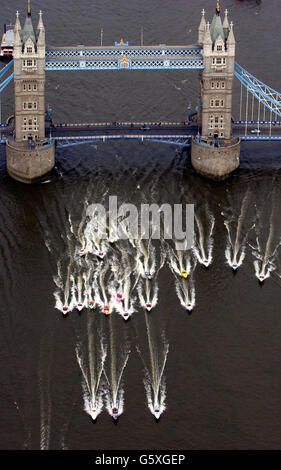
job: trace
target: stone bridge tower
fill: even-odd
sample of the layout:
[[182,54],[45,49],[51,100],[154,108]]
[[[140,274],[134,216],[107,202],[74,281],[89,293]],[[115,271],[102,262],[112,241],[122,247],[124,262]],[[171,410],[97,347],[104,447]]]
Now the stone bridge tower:
[[27,13],[24,26],[22,29],[17,11],[14,33],[14,78],[15,100],[15,138],[8,141],[6,149],[8,173],[13,177],[23,182],[32,182],[50,171],[54,165],[54,143],[45,137],[45,32],[41,10],[39,14],[39,22],[35,31],[32,20],[29,0]]
[[235,41],[233,29],[233,23],[229,24],[227,9],[225,13],[224,21],[222,23],[220,12],[220,3],[217,1],[215,14],[211,23],[206,23],[204,9],[202,13],[201,23],[199,27],[198,42],[202,47],[202,52],[204,63],[204,69],[200,74],[200,113],[201,137],[197,136],[192,146],[192,162],[197,170],[207,175],[216,178],[224,177],[239,166],[240,142],[232,136],[232,97],[235,57]]

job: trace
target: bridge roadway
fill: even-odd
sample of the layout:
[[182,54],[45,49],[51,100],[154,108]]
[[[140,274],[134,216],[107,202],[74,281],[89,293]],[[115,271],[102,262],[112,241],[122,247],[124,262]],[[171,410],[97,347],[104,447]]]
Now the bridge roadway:
[[[46,123],[46,136],[52,135],[59,146],[67,146],[67,142],[74,144],[83,141],[115,139],[126,139],[149,140],[153,141],[177,143],[181,145],[189,141],[191,137],[196,135],[198,131],[198,127],[196,123],[172,122],[146,122],[148,123],[140,122],[136,123],[124,122],[115,123],[105,122],[101,123],[73,123],[55,124]],[[260,133],[251,132],[257,129],[256,123],[247,125],[247,135],[245,135],[245,126],[240,124],[233,124],[233,136],[240,136],[242,141],[272,141],[276,140],[281,141],[281,125],[277,124],[273,125],[270,130],[267,124],[260,125]],[[5,143],[5,137],[12,135],[14,129],[12,123],[9,126],[0,130],[0,134],[2,137],[1,143]]]
[[[164,135],[179,136],[185,135],[190,136],[196,135],[198,131],[198,125],[195,123],[187,123],[179,122],[177,123],[106,123],[62,124],[54,124],[54,126],[47,126],[51,131],[53,137],[68,137],[112,135],[113,136],[129,135],[129,134],[149,136],[153,135],[160,137]],[[257,124],[252,124],[247,126],[249,135],[269,136],[269,129],[268,125],[260,125],[260,133],[257,134],[250,132],[257,129]],[[233,135],[237,136],[241,136],[245,135],[245,126],[236,124],[233,124]],[[271,127],[271,136],[281,136],[281,125],[276,125]]]
[[161,137],[165,135],[170,135],[173,137],[185,135],[187,136],[196,135],[198,129],[198,125],[184,125],[180,123],[177,125],[157,125],[149,123],[140,125],[135,124],[125,125],[91,125],[73,126],[69,125],[65,127],[63,126],[58,126],[50,127],[51,132],[53,137],[66,137],[73,136],[73,137],[110,135],[112,136],[131,135],[129,134],[149,136],[154,135]]

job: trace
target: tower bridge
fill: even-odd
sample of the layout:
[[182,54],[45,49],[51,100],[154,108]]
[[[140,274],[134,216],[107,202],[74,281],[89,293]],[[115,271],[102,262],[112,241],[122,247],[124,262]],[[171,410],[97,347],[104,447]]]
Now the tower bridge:
[[[135,139],[143,141],[168,143],[174,145],[191,146],[191,163],[197,171],[212,178],[224,178],[240,165],[240,141],[281,141],[281,94],[265,84],[235,62],[236,44],[233,23],[229,23],[227,9],[222,20],[219,0],[210,24],[207,20],[203,9],[196,45],[183,45],[133,46],[122,40],[111,46],[46,47],[45,29],[41,10],[36,29],[32,19],[29,0],[27,12],[23,28],[17,11],[14,32],[14,59],[0,71],[0,97],[10,82],[14,79],[15,107],[14,126],[1,127],[2,143],[6,145],[7,171],[14,178],[23,182],[31,183],[51,170],[55,162],[55,149],[81,144],[120,139]],[[45,94],[45,76],[52,71],[62,71],[137,70],[199,70],[199,103],[196,122],[178,123],[94,123],[78,125],[46,125]],[[233,81],[235,77],[240,81],[239,115],[235,120],[232,115]]]

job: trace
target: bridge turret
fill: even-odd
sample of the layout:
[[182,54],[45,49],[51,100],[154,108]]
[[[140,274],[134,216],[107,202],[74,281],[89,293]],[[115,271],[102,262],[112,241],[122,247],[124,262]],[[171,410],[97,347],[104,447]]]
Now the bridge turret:
[[14,79],[15,101],[15,140],[12,140],[7,143],[7,169],[11,176],[22,181],[30,182],[34,179],[41,176],[52,168],[54,164],[54,147],[45,137],[45,31],[42,16],[42,12],[39,13],[39,20],[37,29],[35,30],[31,15],[30,0],[29,0],[27,12],[23,28],[21,28],[18,12],[16,17],[15,30],[14,57]]
[[234,170],[239,164],[240,141],[232,137],[232,97],[235,57],[235,40],[233,30],[233,24],[229,25],[227,9],[225,13],[224,21],[222,22],[220,11],[220,2],[217,0],[216,9],[211,24],[207,23],[202,46],[202,51],[204,66],[204,70],[200,74],[201,98],[200,114],[199,118],[201,126],[201,134],[204,144],[193,141],[192,148],[192,162],[195,168],[202,173],[211,175],[215,177],[222,177]]
[[205,56],[209,55],[212,51],[212,41],[210,31],[210,23],[208,22],[207,21],[205,33],[203,41],[203,56]]
[[233,57],[233,61],[234,63],[235,55],[235,49],[236,43],[233,30],[233,24],[231,21],[230,28],[230,29],[227,41],[227,46],[228,52],[230,57]]
[[201,76],[201,93],[202,111],[201,115],[202,121],[202,135],[205,137],[217,137],[225,139],[231,139],[232,94],[232,85],[234,74],[235,44],[235,40],[233,32],[233,26],[229,27],[228,17],[228,13],[226,13],[223,24],[220,15],[220,6],[218,1],[215,13],[210,26],[207,23],[203,44],[204,71]]
[[45,32],[41,12],[39,16],[38,30],[35,32],[29,7],[26,17],[23,29],[19,30],[19,19],[16,23],[16,47],[14,59],[15,102],[16,138],[16,142],[28,141],[30,137],[33,140],[45,138],[45,36]]
[[202,13],[202,15],[201,20],[198,31],[198,44],[202,45],[203,43],[204,38],[206,29],[205,11],[203,8]]
[[227,39],[230,29],[230,27],[228,19],[228,11],[226,8],[225,13],[225,15],[223,24],[223,28],[225,36]]
[[16,16],[16,20],[14,30],[14,59],[16,59],[20,58],[21,52],[22,43],[20,33],[21,35],[21,26],[19,18],[19,13],[17,10]]
[[37,29],[37,37],[38,35],[37,43],[38,49],[41,48],[45,55],[45,30],[42,17],[43,14],[41,10],[40,9],[39,15],[39,19]]

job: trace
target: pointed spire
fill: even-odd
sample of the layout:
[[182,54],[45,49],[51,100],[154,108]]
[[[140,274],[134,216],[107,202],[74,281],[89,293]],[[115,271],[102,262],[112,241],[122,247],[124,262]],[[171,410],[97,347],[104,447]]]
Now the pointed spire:
[[202,13],[202,15],[200,24],[199,29],[202,30],[204,29],[205,31],[206,25],[205,15],[205,11],[203,8]]
[[230,27],[228,19],[228,11],[226,8],[225,12],[225,16],[223,24],[223,28],[226,29],[230,29]]
[[199,32],[198,39],[198,43],[201,44],[203,43],[206,27],[205,12],[204,8],[202,11],[202,15],[201,20],[198,31]]
[[209,44],[207,45],[212,45],[212,40],[210,30],[210,24],[211,23],[207,22],[206,27],[206,29],[204,37],[204,45],[207,44],[205,45]]
[[16,20],[14,28],[15,33],[17,31],[19,31],[21,30],[21,26],[19,18],[19,11],[17,11],[16,14]]
[[46,29],[44,27],[42,16],[43,14],[41,10],[40,9],[39,15],[39,19],[38,23],[37,30],[42,30]]
[[17,10],[16,16],[16,20],[14,30],[14,57],[16,58],[20,55],[21,45],[22,47],[21,32],[21,26],[19,18],[19,13]]
[[224,32],[221,18],[220,13],[220,9],[219,0],[217,3],[216,13],[213,18],[210,29],[211,36],[213,44],[214,44],[217,39],[217,38],[221,37],[223,41],[225,40],[225,36]]
[[234,45],[236,41],[235,40],[234,34],[233,31],[233,22],[231,22],[230,25],[230,30],[229,35],[227,40],[227,44],[230,45]]
[[24,26],[22,30],[21,34],[23,45],[23,47],[25,43],[28,38],[32,38],[31,39],[35,46],[36,46],[36,37],[32,21],[31,15],[27,15],[26,17]]
[[39,19],[37,29],[37,46],[39,53],[45,50],[45,30],[42,18],[42,11],[40,11],[39,14]]
[[28,0],[28,4],[27,13],[28,16],[31,16],[31,9],[30,0]]

